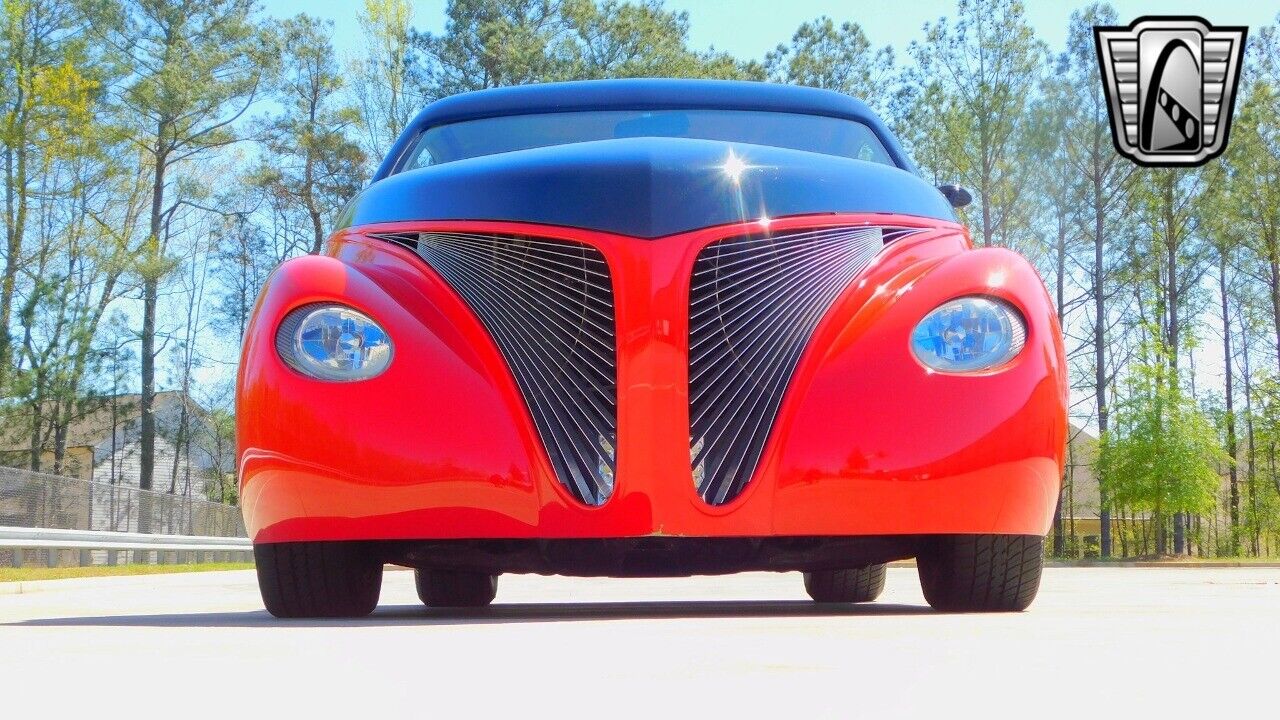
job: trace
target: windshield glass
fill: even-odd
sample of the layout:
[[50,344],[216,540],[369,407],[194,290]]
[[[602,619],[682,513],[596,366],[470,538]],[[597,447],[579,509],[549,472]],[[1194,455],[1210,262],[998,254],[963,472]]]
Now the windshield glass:
[[464,121],[430,128],[422,134],[400,170],[408,170],[481,156],[563,144],[632,137],[676,137],[725,141],[799,150],[894,165],[883,145],[869,127],[856,121],[822,116],[774,112],[719,110],[668,110],[656,111],[622,110],[618,111],[583,111],[505,116]]

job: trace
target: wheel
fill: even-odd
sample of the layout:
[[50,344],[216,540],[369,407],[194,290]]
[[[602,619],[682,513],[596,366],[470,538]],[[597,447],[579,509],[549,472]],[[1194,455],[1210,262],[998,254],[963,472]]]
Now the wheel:
[[496,596],[498,576],[475,572],[448,570],[429,570],[419,569],[414,572],[419,599],[428,607],[477,607],[489,605]]
[[916,561],[926,601],[937,610],[965,612],[996,612],[1024,610],[1031,604],[1037,594],[1043,567],[1043,537],[1015,535],[959,535],[934,538],[921,552]]
[[804,573],[804,583],[806,591],[814,601],[828,603],[856,603],[873,601],[881,594],[884,588],[886,576],[886,564],[875,564],[860,568],[819,571]]
[[299,542],[255,545],[254,552],[260,591],[266,608],[273,616],[281,618],[334,617],[359,617],[369,615],[377,605],[382,581],[382,563],[364,544],[350,542]]

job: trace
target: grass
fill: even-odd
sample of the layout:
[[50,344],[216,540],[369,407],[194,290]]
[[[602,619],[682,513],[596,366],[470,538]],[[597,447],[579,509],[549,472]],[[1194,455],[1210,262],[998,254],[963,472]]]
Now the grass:
[[[1098,564],[1139,562],[1148,563],[1193,564],[1238,563],[1242,565],[1259,564],[1274,564],[1280,561],[1280,557],[1269,556],[1265,557],[1232,557],[1228,556],[1214,557],[1180,556],[1173,555],[1159,556],[1151,555],[1147,556],[1113,557],[1106,559],[1097,557],[1081,558],[1068,558],[1067,561],[1081,561]],[[1053,561],[1054,557],[1046,560]]]
[[111,566],[65,567],[30,567],[16,568],[0,567],[0,582],[48,580],[108,576],[143,575],[253,569],[253,563],[196,563],[190,564],[156,565],[150,564],[131,564]]

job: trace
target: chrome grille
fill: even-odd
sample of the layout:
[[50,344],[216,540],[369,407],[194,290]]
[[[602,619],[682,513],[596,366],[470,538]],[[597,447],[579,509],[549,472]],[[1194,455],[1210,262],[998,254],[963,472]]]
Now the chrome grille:
[[[617,397],[614,299],[609,269],[603,255],[595,248],[576,242],[519,236],[453,233],[418,233],[415,250],[462,297],[489,332],[512,371],[560,482],[583,502],[600,505],[612,494],[616,464],[616,415]],[[385,239],[403,243],[403,234]]]
[[714,505],[727,503],[742,491],[754,473],[790,379],[812,333],[839,293],[868,265],[884,243],[915,231],[909,228],[845,227],[782,234],[742,236],[719,241],[703,249],[696,259],[691,280],[689,340],[689,375],[691,458],[696,489],[703,499]]

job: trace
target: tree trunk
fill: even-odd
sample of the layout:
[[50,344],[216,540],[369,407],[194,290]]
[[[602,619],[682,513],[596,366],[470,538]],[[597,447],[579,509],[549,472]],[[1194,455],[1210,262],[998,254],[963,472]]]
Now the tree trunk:
[[1077,557],[1079,553],[1079,546],[1077,541],[1076,514],[1076,509],[1074,491],[1074,463],[1075,459],[1069,444],[1067,450],[1069,459],[1068,476],[1070,480],[1067,485],[1067,507],[1066,511],[1068,519],[1067,530],[1070,540],[1068,551],[1071,557]]
[[[171,496],[176,493],[181,455],[181,450],[187,442],[188,436],[188,411],[186,405],[186,399],[189,395],[189,385],[184,379],[183,394],[180,400],[182,405],[180,413],[177,431],[174,437],[174,460],[172,464],[170,481],[168,492]],[[191,370],[187,369],[188,376]]]
[[1233,556],[1238,555],[1240,550],[1238,534],[1239,522],[1239,503],[1238,470],[1236,465],[1237,445],[1234,410],[1234,373],[1231,340],[1232,333],[1229,309],[1229,291],[1227,277],[1228,254],[1224,248],[1219,257],[1219,284],[1223,333],[1224,379],[1226,441],[1226,451],[1230,459],[1228,467],[1229,487],[1230,548]]
[[1277,247],[1277,239],[1272,232],[1263,231],[1268,235],[1264,238],[1268,253],[1269,285],[1269,292],[1272,308],[1275,346],[1277,351],[1277,362],[1280,366],[1280,247]]
[[22,262],[22,249],[23,235],[27,227],[27,86],[20,60],[15,75],[13,106],[19,110],[10,115],[5,152],[5,255],[4,278],[0,280],[0,397],[4,397],[5,382],[9,382],[9,366],[13,364],[13,339],[9,333],[9,315],[13,310],[13,297],[18,278],[18,269]]
[[[163,253],[161,243],[162,222],[167,156],[162,145],[167,132],[166,122],[161,121],[157,134],[149,236],[145,253],[149,266],[144,274],[143,289],[143,321],[141,342],[140,445],[140,465],[139,488],[148,491],[154,488],[155,442],[156,428],[154,410],[155,388],[155,367],[156,313],[158,301],[159,269]],[[139,532],[149,532],[151,527],[150,495],[144,492],[140,497]]]
[[[982,235],[982,246],[991,246],[991,228],[992,224],[989,203],[990,199],[989,195],[984,195],[982,199],[982,224],[983,228]],[[985,189],[987,189],[988,182],[985,171],[982,182]]]
[[319,211],[315,209],[310,209],[309,213],[313,227],[313,239],[312,254],[319,254],[323,248],[324,240],[324,226],[322,217]]
[[[1246,455],[1247,463],[1246,486],[1252,517],[1256,517],[1256,439],[1254,417],[1252,402],[1253,398],[1250,354],[1249,350],[1250,346],[1247,323],[1242,319],[1241,345],[1243,364],[1243,379],[1244,385],[1247,450]],[[1257,556],[1259,549],[1256,522],[1250,524],[1254,527],[1251,536],[1252,555]]]
[[[65,458],[67,435],[69,424],[69,417],[71,413],[71,407],[60,409],[61,403],[55,403],[54,427],[53,474],[63,476],[65,468]],[[74,404],[74,399],[69,399],[66,404],[70,406]]]
[[[22,262],[21,251],[23,243],[27,210],[27,160],[26,111],[14,115],[13,142],[6,150],[6,173],[5,177],[6,195],[6,261],[0,285],[0,392],[3,392],[9,379],[8,372],[13,363],[12,340],[9,330],[9,322],[16,285],[17,274]],[[16,85],[15,107],[25,107],[25,82],[19,81]]]
[[[1163,220],[1165,232],[1165,245],[1167,317],[1164,340],[1170,369],[1169,386],[1176,393],[1179,389],[1180,320],[1179,315],[1180,292],[1177,261],[1180,242],[1175,205],[1175,192],[1178,179],[1177,170],[1167,170],[1162,174],[1164,196],[1163,211]],[[1185,515],[1175,507],[1172,519],[1174,553],[1180,555],[1185,552]],[[1162,534],[1158,539],[1158,552],[1163,555],[1168,547]]]
[[[1105,363],[1105,295],[1103,287],[1104,271],[1104,202],[1101,176],[1095,172],[1093,179],[1094,207],[1094,253],[1093,276],[1094,311],[1094,385],[1099,433],[1099,438],[1106,434],[1108,428],[1107,383]],[[1104,559],[1112,555],[1111,518],[1108,494],[1100,482],[1099,490],[1100,508],[1100,554]]]
[[[324,228],[322,215],[315,199],[315,172],[314,145],[308,147],[303,177],[305,205],[312,224],[313,238],[311,250],[311,254],[317,254],[321,251],[324,240]],[[309,117],[313,130],[316,126],[316,111],[317,105],[313,95],[313,100],[310,104]]]
[[29,451],[30,455],[29,462],[29,469],[35,472],[42,471],[42,449],[41,434],[43,422],[43,412],[44,398],[41,389],[44,385],[42,380],[38,376],[36,384],[36,388],[31,408],[30,443]]
[[[1065,327],[1064,309],[1065,305],[1066,237],[1066,227],[1060,214],[1058,226],[1058,231],[1056,261],[1056,300],[1057,314],[1060,327]],[[1063,503],[1068,473],[1065,468],[1055,507],[1053,521],[1054,534],[1053,551],[1054,557],[1061,558],[1066,555],[1066,539],[1064,535]],[[1068,446],[1071,440],[1070,435],[1068,439]],[[1067,455],[1070,461],[1069,448]]]
[[21,245],[20,234],[13,228],[6,228],[6,262],[0,282],[0,393],[2,393],[8,381],[8,372],[12,362],[12,339],[9,328],[9,318],[12,311],[12,300],[15,290],[17,273],[20,262]]
[[1129,554],[1129,541],[1130,533],[1128,531],[1132,524],[1129,518],[1126,518],[1125,513],[1121,512],[1118,518],[1119,530],[1118,535],[1121,548],[1121,556],[1126,558]]

